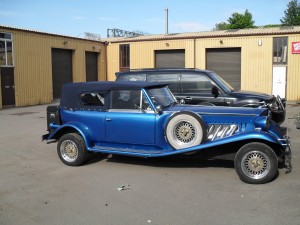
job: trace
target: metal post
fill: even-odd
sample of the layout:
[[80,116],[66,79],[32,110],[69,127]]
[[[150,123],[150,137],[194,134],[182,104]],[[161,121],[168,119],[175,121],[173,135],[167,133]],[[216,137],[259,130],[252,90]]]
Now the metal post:
[[168,34],[168,8],[166,8],[165,11],[165,34]]

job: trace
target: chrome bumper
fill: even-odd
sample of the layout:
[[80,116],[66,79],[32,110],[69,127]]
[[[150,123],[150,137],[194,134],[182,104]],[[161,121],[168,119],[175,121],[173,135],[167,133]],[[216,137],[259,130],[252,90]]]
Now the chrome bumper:
[[278,104],[279,109],[284,110],[285,110],[286,104],[285,99],[282,99],[278,94],[276,97],[276,100]]
[[284,157],[284,164],[287,169],[286,174],[291,172],[292,171],[291,156],[291,148],[290,137],[285,135],[283,139],[278,139],[283,147],[286,149],[282,150],[282,154]]

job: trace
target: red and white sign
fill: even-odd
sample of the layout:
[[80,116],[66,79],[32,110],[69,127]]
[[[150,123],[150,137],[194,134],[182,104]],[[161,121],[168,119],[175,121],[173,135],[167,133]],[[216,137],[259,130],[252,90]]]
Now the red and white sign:
[[292,42],[292,54],[300,54],[300,42]]

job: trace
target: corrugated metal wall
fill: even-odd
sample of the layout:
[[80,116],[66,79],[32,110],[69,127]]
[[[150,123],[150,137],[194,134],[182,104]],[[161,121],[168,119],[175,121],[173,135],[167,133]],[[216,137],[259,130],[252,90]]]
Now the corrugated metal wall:
[[291,35],[290,37],[289,35],[288,46],[288,52],[289,50],[288,59],[287,78],[287,99],[291,99],[293,100],[300,101],[300,54],[291,54],[291,50],[292,42],[299,42],[300,40],[300,35]]
[[[196,42],[197,55],[199,55],[200,61],[199,58],[196,62],[196,67],[199,68],[206,69],[206,48],[228,48],[237,47],[241,48],[241,89],[246,90],[253,90],[267,93],[271,94],[272,84],[272,37],[240,37],[234,38],[230,38],[222,38],[202,39],[198,39]],[[259,39],[262,41],[262,45],[260,47],[258,44]]]
[[[12,29],[1,28],[1,32],[8,32],[13,34],[15,88],[16,106],[23,106],[48,103],[52,101],[53,92],[52,83],[51,49],[55,48],[68,49],[73,51],[72,61],[73,63],[73,81],[85,81],[86,77],[85,72],[85,51],[93,52],[97,52],[101,55],[98,59],[98,80],[115,80],[115,72],[119,72],[119,47],[120,43],[109,43],[107,47],[103,43],[60,36]],[[206,48],[225,48],[240,47],[242,56],[241,75],[241,88],[245,90],[250,90],[263,92],[272,94],[272,67],[273,35],[267,35],[263,36],[248,36],[189,39],[163,40],[128,42],[123,42],[120,44],[130,44],[130,69],[147,68],[155,68],[155,50],[160,50],[185,49],[185,67],[205,69],[206,65]],[[300,54],[291,54],[291,42],[300,41],[300,34],[293,35],[276,35],[276,37],[281,36],[288,36],[288,54],[287,77],[287,99],[291,101],[300,101]],[[0,108],[2,107],[1,92],[0,90]],[[262,45],[258,45],[260,39]]]
[[[141,42],[124,43],[121,44],[130,44],[130,69],[151,68],[155,68],[155,55],[154,50],[166,50],[181,49],[185,49],[185,67],[189,68],[194,67],[194,43],[193,45],[194,40],[175,40],[171,41],[166,41]],[[119,72],[119,44],[112,43],[108,45],[108,80],[115,80],[115,72]]]
[[[96,41],[83,40],[59,36],[42,34],[33,32],[21,31],[19,30],[1,29],[1,32],[8,32],[13,34],[14,67],[15,85],[15,90],[16,106],[23,106],[49,103],[53,100],[52,81],[52,74],[51,49],[53,48],[68,49],[73,51],[72,61],[73,61],[73,82],[85,81],[86,77],[85,72],[85,51],[94,52],[99,53],[98,70],[98,80],[106,80],[106,63],[105,54],[101,54],[101,50],[105,48],[104,44]],[[1,98],[1,90],[0,92],[0,100]],[[0,106],[2,108],[2,102]]]
[[[148,41],[121,43],[110,43],[108,47],[108,80],[115,80],[115,72],[119,72],[119,44],[130,44],[130,69],[145,68],[154,68],[155,64],[154,53],[155,50],[185,49],[185,68],[194,68],[206,69],[206,48],[241,48],[241,89],[248,90],[257,91],[271,94],[273,77],[272,71],[273,37],[272,35],[266,35],[262,36],[251,36],[211,38],[171,40]],[[300,100],[300,65],[300,54],[291,54],[291,42],[296,41],[300,41],[300,35],[276,35],[276,37],[287,36],[289,41],[288,47],[287,84],[287,93],[286,98],[290,101],[296,101]]]

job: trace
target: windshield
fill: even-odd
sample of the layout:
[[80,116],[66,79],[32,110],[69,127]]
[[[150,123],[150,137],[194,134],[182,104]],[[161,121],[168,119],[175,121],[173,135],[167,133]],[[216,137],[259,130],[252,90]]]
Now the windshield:
[[228,83],[218,75],[216,73],[212,72],[208,73],[210,74],[212,78],[215,82],[216,83],[227,93],[229,92],[233,92],[234,90],[234,88]]
[[157,88],[147,89],[148,96],[150,97],[155,107],[159,105],[163,106],[161,107],[166,107],[171,105],[177,102],[176,98],[174,96],[171,92],[168,87],[160,87],[162,88]]

